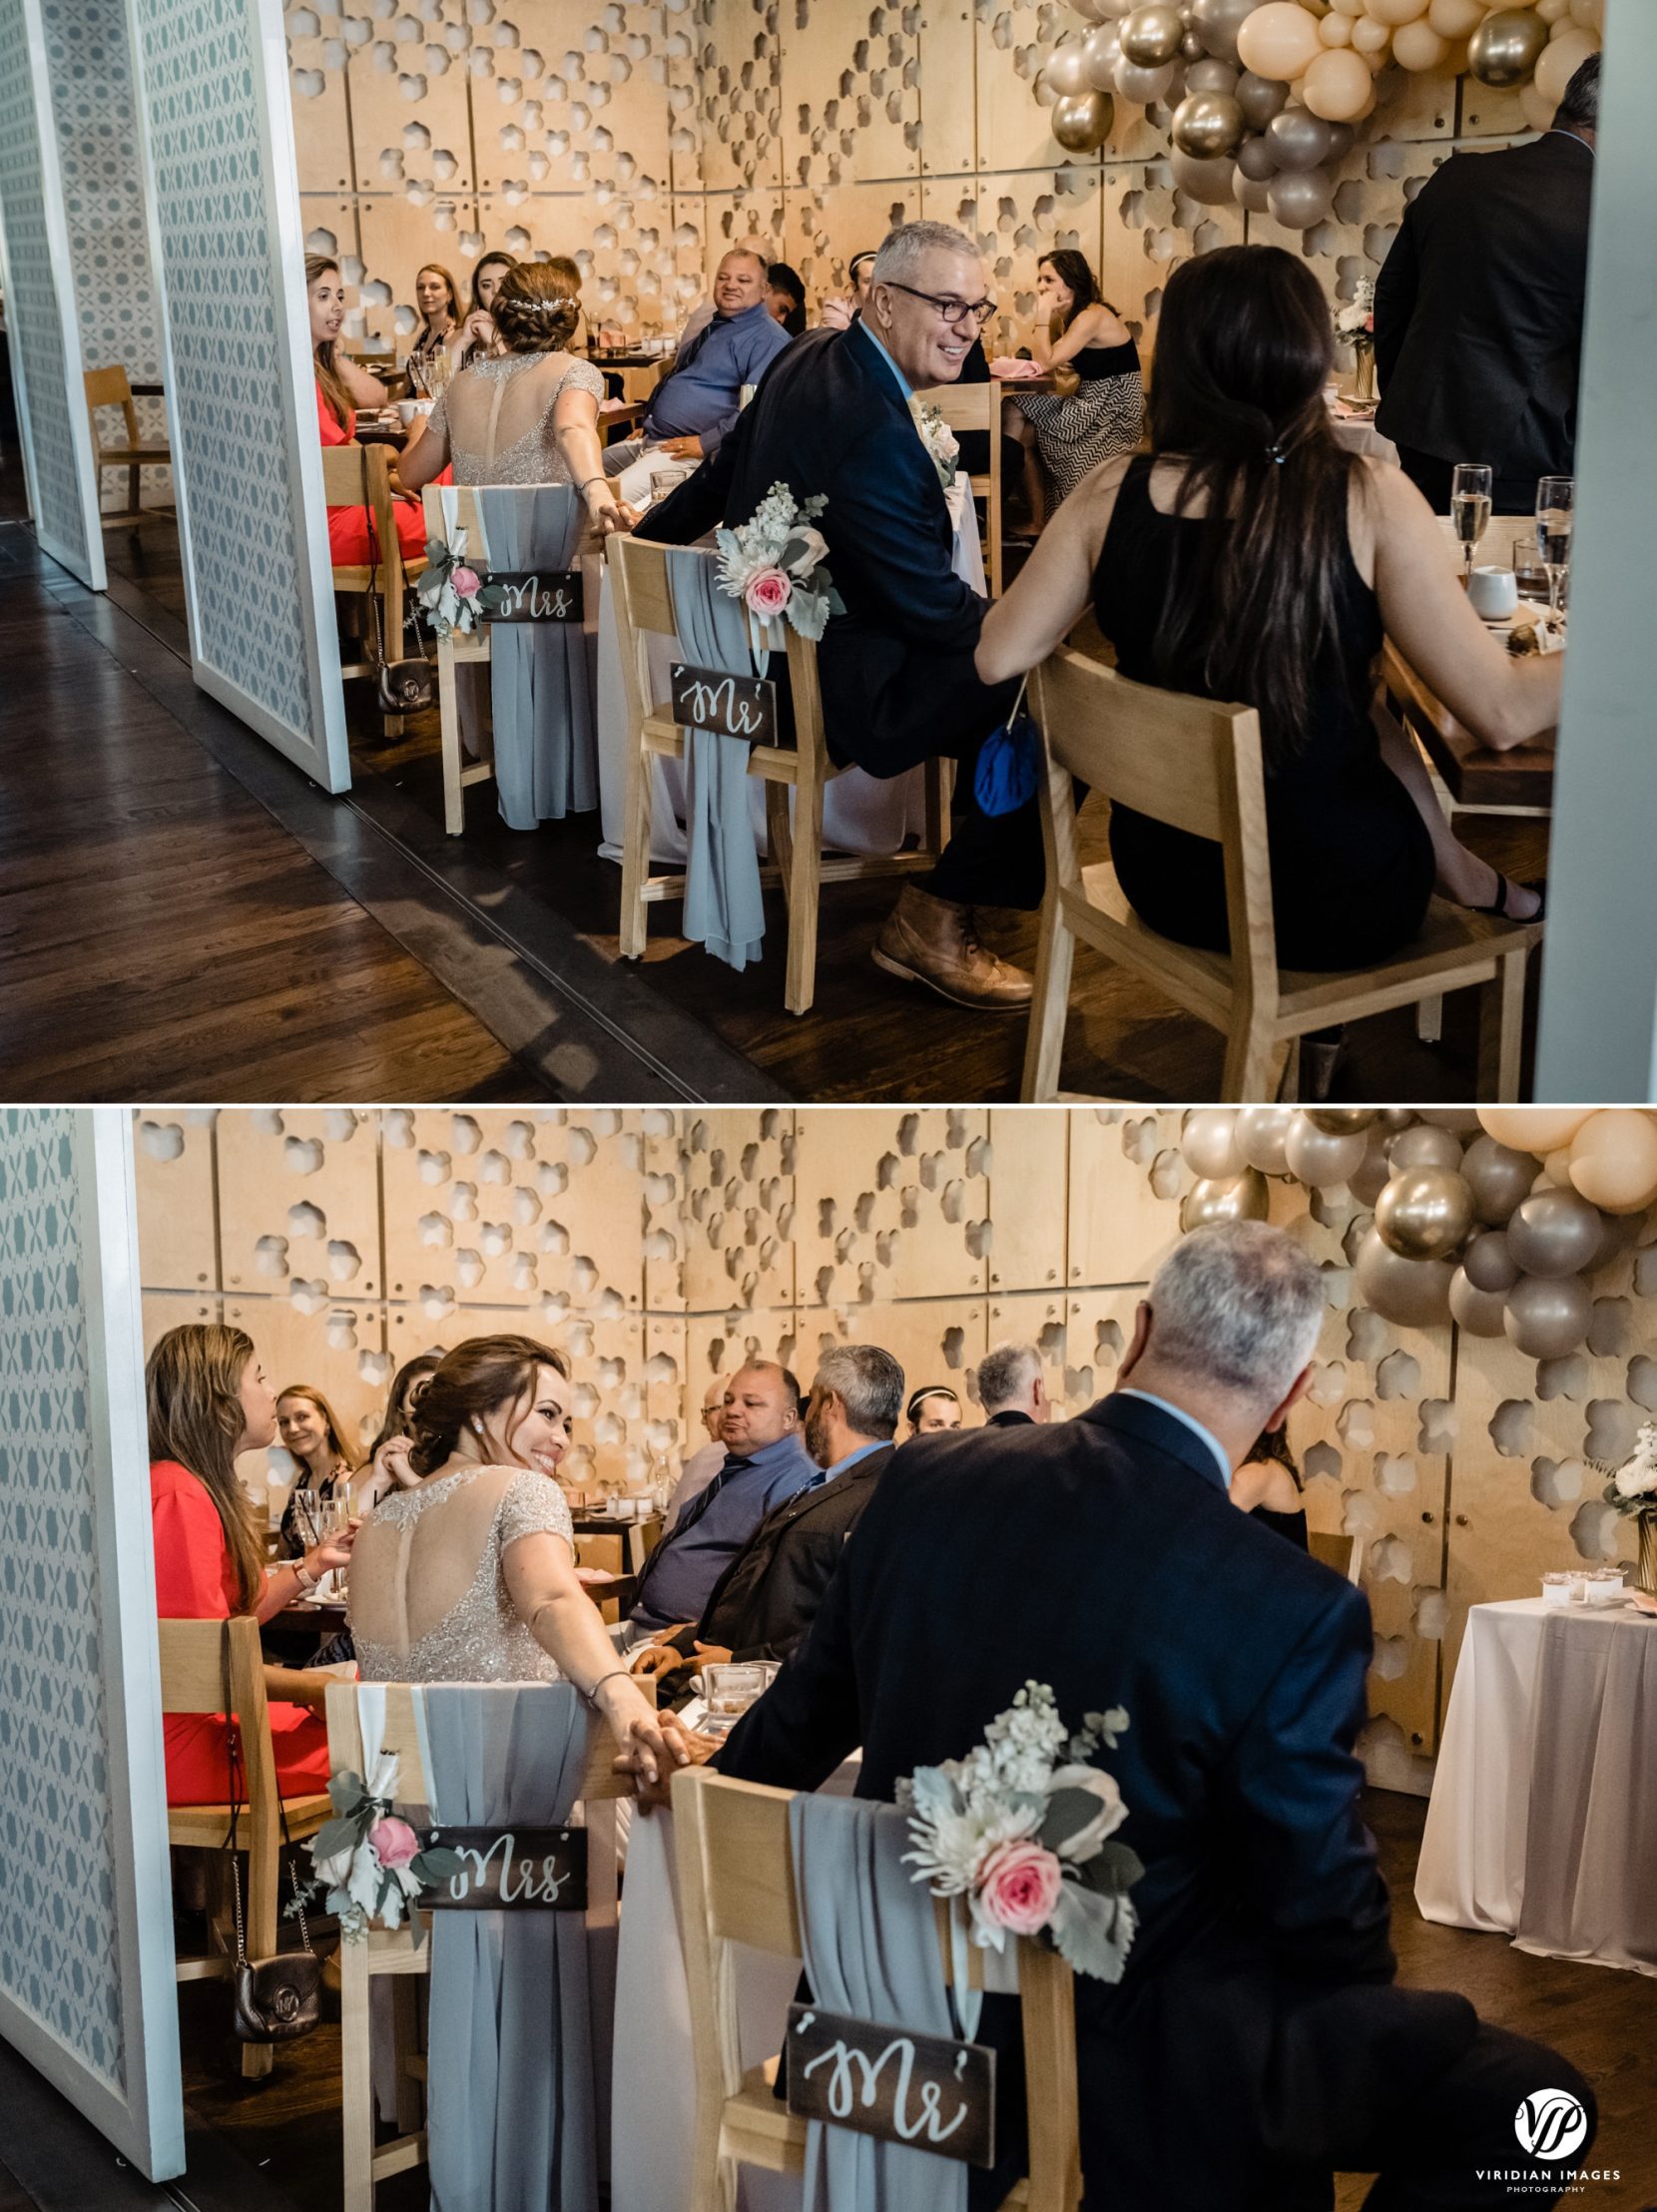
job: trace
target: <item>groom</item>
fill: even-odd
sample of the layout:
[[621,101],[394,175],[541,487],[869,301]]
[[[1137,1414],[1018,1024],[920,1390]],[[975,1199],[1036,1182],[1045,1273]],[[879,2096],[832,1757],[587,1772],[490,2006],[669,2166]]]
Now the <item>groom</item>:
[[913,223],[890,232],[875,258],[865,307],[848,328],[810,331],[778,358],[715,457],[646,518],[637,535],[662,542],[689,544],[718,524],[747,522],[775,482],[786,481],[799,499],[823,493],[828,504],[817,522],[829,546],[828,568],[847,611],[830,622],[819,656],[827,738],[833,759],[888,779],[940,754],[959,759],[961,804],[952,839],[924,888],[910,881],[881,931],[873,957],[886,972],[924,983],[957,1005],[1010,1012],[1029,1005],[1031,979],[983,948],[972,912],[977,902],[1034,909],[1041,901],[1044,865],[1034,801],[1006,816],[986,817],[971,794],[978,749],[1015,703],[1016,684],[984,687],[973,670],[973,653],[987,603],[950,569],[953,532],[938,468],[917,432],[913,394],[956,379],[990,305],[978,250],[961,232],[937,223]]

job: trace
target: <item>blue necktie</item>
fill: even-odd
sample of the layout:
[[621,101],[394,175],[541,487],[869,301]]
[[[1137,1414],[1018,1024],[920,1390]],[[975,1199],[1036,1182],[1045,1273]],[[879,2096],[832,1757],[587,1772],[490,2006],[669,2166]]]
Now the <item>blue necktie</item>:
[[689,1503],[674,1528],[659,1541],[642,1570],[635,1592],[635,1605],[641,1602],[653,1571],[670,1547],[700,1520],[729,1478],[753,1464],[750,1458],[731,1455],[705,1489]]

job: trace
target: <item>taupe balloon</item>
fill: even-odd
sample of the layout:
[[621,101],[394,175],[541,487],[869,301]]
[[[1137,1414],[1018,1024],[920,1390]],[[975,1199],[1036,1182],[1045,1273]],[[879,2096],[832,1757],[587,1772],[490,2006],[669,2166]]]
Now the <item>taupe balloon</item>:
[[1373,1208],[1389,1180],[1391,1172],[1386,1151],[1384,1132],[1377,1128],[1367,1133],[1367,1150],[1361,1166],[1349,1180],[1349,1190],[1360,1206]]
[[1333,1135],[1320,1130],[1305,1113],[1297,1113],[1291,1123],[1285,1147],[1287,1167],[1296,1178],[1314,1188],[1329,1188],[1346,1184],[1363,1162],[1368,1147],[1363,1133]]
[[1602,1235],[1600,1245],[1586,1272],[1590,1274],[1607,1266],[1637,1241],[1645,1218],[1643,1213],[1602,1215]]
[[1236,169],[1233,160],[1198,161],[1174,148],[1170,159],[1175,186],[1205,205],[1219,206],[1232,202]]
[[1481,1292],[1504,1295],[1518,1281],[1519,1271],[1509,1251],[1505,1234],[1497,1230],[1488,1230],[1474,1235],[1462,1256],[1462,1267],[1472,1285]]
[[1090,89],[1086,68],[1085,46],[1080,42],[1062,46],[1050,56],[1043,71],[1046,80],[1060,97],[1080,95]]
[[1463,1151],[1458,1140],[1448,1133],[1425,1124],[1421,1124],[1398,1133],[1392,1140],[1389,1149],[1389,1157],[1394,1169],[1433,1167],[1459,1171]]
[[1296,1111],[1292,1107],[1244,1107],[1237,1114],[1236,1131],[1238,1147],[1246,1164],[1272,1177],[1288,1174],[1284,1144]]
[[1288,102],[1288,88],[1286,84],[1261,77],[1246,69],[1238,79],[1235,94],[1251,128],[1262,132]]
[[1394,1171],[1377,1203],[1376,1227],[1386,1246],[1401,1257],[1413,1260],[1441,1260],[1459,1248],[1473,1224],[1473,1195],[1462,1176],[1441,1168],[1419,1167]]
[[1238,61],[1237,33],[1259,0],[1195,0],[1193,21],[1202,36],[1208,53],[1233,63]]
[[1486,1136],[1479,1136],[1468,1146],[1461,1169],[1472,1189],[1476,1216],[1480,1222],[1497,1227],[1506,1222],[1529,1193],[1535,1178],[1534,1156],[1513,1150]]
[[1218,160],[1233,155],[1242,140],[1245,128],[1242,111],[1235,100],[1225,93],[1191,92],[1174,112],[1171,127],[1172,141],[1178,150],[1198,160]]
[[1204,58],[1200,55],[1188,58],[1191,63],[1186,72],[1186,85],[1189,93],[1215,93],[1234,95],[1240,72],[1235,66],[1217,58]]
[[1318,1128],[1329,1134],[1338,1135],[1351,1134],[1370,1129],[1377,1119],[1376,1109],[1359,1108],[1306,1108],[1308,1119]]
[[1195,1109],[1186,1118],[1180,1140],[1181,1155],[1198,1177],[1210,1180],[1230,1180],[1241,1173],[1246,1163],[1238,1141],[1238,1113],[1222,1108]]
[[1266,1178],[1251,1168],[1236,1178],[1225,1180],[1200,1179],[1182,1200],[1179,1219],[1182,1230],[1189,1231],[1216,1224],[1247,1220],[1266,1221],[1270,1208],[1270,1193]]
[[1112,22],[1098,26],[1089,32],[1082,44],[1084,74],[1089,88],[1107,94],[1114,92],[1114,76],[1121,59],[1119,27]]
[[1329,157],[1331,132],[1330,124],[1303,107],[1287,107],[1271,120],[1264,135],[1281,172],[1302,173],[1314,171]]
[[[1206,50],[1200,34],[1188,28],[1182,36],[1180,51],[1181,58],[1190,63],[1197,63],[1205,58]],[[1182,11],[1182,20],[1186,11]]]
[[1109,135],[1114,118],[1114,105],[1109,95],[1098,91],[1088,91],[1077,95],[1061,97],[1053,107],[1051,128],[1056,141],[1069,152],[1095,152]]
[[1137,7],[1121,21],[1122,52],[1128,60],[1142,67],[1153,68],[1174,60],[1179,53],[1183,31],[1178,8],[1161,0],[1152,0],[1152,4]]
[[1305,231],[1325,221],[1332,211],[1334,183],[1322,170],[1292,174],[1279,173],[1268,185],[1268,208],[1273,219],[1288,230]]
[[[1237,205],[1257,214],[1270,215],[1270,181],[1265,178],[1257,179],[1245,173],[1241,159],[1234,167],[1234,197]],[[1245,152],[1249,146],[1260,144],[1258,140],[1246,142]]]
[[1555,1188],[1545,1189],[1525,1199],[1508,1220],[1505,1232],[1510,1255],[1524,1277],[1555,1279],[1574,1276],[1591,1264],[1603,1239],[1602,1221],[1597,1209],[1573,1191]]
[[1449,1305],[1451,1316],[1459,1326],[1473,1335],[1485,1338],[1500,1338],[1504,1333],[1506,1297],[1504,1293],[1483,1291],[1472,1283],[1462,1266],[1454,1271],[1449,1288]]
[[1414,1109],[1402,1108],[1383,1108],[1379,1110],[1378,1118],[1381,1126],[1391,1133],[1396,1134],[1414,1125],[1419,1117]]
[[1363,1303],[1382,1318],[1403,1326],[1426,1327],[1447,1320],[1449,1289],[1454,1271],[1447,1261],[1412,1261],[1401,1258],[1388,1248],[1373,1227],[1362,1241],[1355,1265],[1355,1284]]
[[1331,140],[1329,159],[1331,163],[1338,162],[1349,152],[1356,141],[1356,130],[1353,124],[1346,122],[1332,122],[1330,126]]
[[1538,1360],[1564,1358],[1582,1348],[1592,1316],[1592,1298],[1588,1285],[1580,1277],[1546,1278],[1526,1276],[1507,1295],[1504,1322],[1506,1336],[1522,1354]]
[[1468,44],[1468,72],[1487,87],[1502,88],[1518,86],[1529,80],[1549,40],[1549,27],[1530,7],[1501,10],[1486,17],[1473,33]]
[[1240,175],[1251,183],[1264,187],[1277,172],[1277,164],[1266,138],[1258,134],[1245,138],[1237,153],[1237,165]]
[[1172,89],[1175,75],[1174,65],[1170,63],[1154,67],[1145,67],[1134,63],[1124,54],[1115,71],[1115,89],[1118,96],[1135,104],[1148,107],[1164,99]]

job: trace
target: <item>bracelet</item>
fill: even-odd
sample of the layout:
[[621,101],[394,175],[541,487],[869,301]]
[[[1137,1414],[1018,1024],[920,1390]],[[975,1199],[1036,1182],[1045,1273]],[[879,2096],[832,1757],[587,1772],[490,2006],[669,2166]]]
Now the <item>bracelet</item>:
[[632,1681],[631,1671],[625,1667],[611,1670],[600,1677],[589,1689],[582,1693],[589,1703],[595,1702],[598,1690],[609,1680],[620,1678]]
[[598,477],[586,479],[579,485],[578,489],[583,492],[593,484],[607,484],[609,479],[602,475]]
[[311,1575],[305,1566],[302,1558],[297,1561],[290,1562],[301,1594],[309,1595],[318,1587],[321,1577]]

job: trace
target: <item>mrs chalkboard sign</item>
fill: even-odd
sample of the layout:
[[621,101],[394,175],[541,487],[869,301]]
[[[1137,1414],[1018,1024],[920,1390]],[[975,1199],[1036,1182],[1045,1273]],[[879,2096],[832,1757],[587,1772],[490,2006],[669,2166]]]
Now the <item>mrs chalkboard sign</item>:
[[688,728],[709,731],[754,746],[777,744],[777,687],[773,681],[738,676],[724,671],[676,663],[672,669],[672,715],[676,723]]
[[494,1912],[532,1909],[584,1912],[587,1904],[587,1835],[585,1830],[459,1826],[425,1832],[421,1839],[422,1849],[446,1853],[441,1865],[459,1864],[443,1878],[426,1884],[417,1900],[420,1909]]
[[788,2110],[797,2116],[842,2127],[982,2167],[994,2165],[995,2052],[989,2047],[920,2034],[892,2025],[831,2013],[814,2004],[796,2002],[790,2006],[787,2064]]
[[580,623],[585,619],[582,570],[578,569],[523,572],[491,569],[477,596],[482,611],[492,623]]

